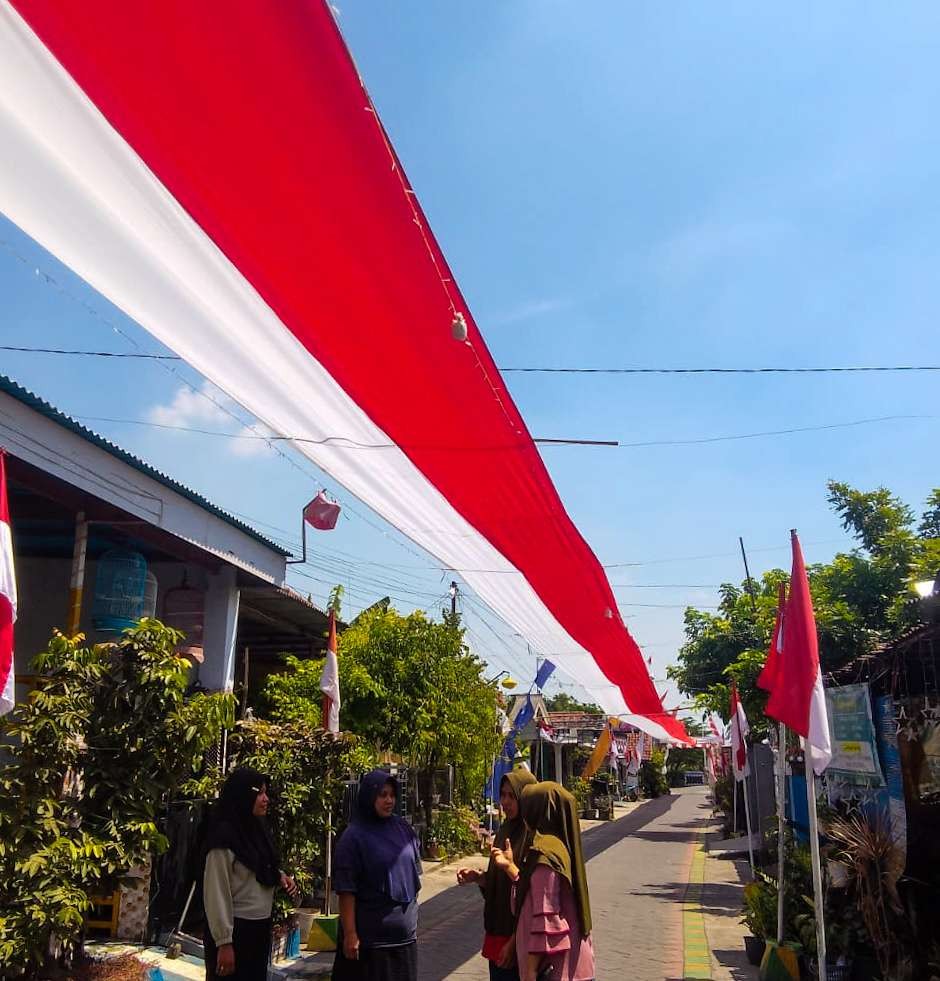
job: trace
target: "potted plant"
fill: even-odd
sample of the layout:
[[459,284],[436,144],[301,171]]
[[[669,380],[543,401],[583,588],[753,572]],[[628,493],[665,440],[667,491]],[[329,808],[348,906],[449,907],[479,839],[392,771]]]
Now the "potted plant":
[[775,935],[777,910],[777,891],[775,881],[758,870],[755,880],[747,884],[744,889],[744,914],[742,921],[751,933],[745,937],[745,948],[749,963],[756,966],[761,964],[767,940]]

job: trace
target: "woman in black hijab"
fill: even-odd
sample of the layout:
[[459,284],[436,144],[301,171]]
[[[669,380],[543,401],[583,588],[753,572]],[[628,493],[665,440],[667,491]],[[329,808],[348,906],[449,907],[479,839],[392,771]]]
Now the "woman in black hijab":
[[207,981],[222,977],[236,981],[266,981],[271,942],[271,914],[275,889],[279,884],[295,896],[296,887],[292,879],[281,871],[275,844],[265,820],[269,805],[269,779],[254,769],[242,767],[230,772],[210,818],[203,888],[207,925],[204,937],[205,964]]

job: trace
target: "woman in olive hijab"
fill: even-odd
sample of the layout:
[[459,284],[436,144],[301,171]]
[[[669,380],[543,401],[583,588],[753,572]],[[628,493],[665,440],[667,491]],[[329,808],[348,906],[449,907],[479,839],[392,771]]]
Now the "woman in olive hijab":
[[554,981],[593,981],[595,974],[594,952],[591,936],[591,911],[576,802],[571,794],[556,782],[541,782],[524,788],[520,802],[521,815],[533,838],[519,868],[510,842],[504,842],[502,849],[493,847],[493,859],[515,884],[514,894],[516,951],[521,981],[535,981],[540,977],[549,977]]
[[[484,925],[485,931],[482,956],[488,960],[491,981],[520,981],[515,959],[514,929],[515,919],[512,909],[512,884],[497,866],[492,855],[486,872],[462,868],[457,871],[457,880],[460,885],[476,883],[480,886],[484,899]],[[525,787],[536,783],[535,777],[526,769],[518,768],[503,776],[500,785],[500,804],[505,818],[496,833],[496,841],[500,843],[510,842],[514,854],[518,857],[524,854],[528,833],[520,813],[520,798]]]

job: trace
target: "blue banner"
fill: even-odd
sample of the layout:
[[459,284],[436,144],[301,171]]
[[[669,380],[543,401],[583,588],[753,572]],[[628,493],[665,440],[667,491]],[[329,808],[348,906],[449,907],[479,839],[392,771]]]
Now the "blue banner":
[[537,689],[542,689],[554,671],[556,667],[552,661],[545,659],[539,668],[536,676],[534,684]]

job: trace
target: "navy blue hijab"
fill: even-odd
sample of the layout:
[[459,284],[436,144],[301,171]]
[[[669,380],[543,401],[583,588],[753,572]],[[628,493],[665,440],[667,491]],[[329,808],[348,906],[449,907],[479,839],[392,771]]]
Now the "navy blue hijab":
[[394,903],[405,905],[414,901],[420,888],[420,857],[416,838],[410,825],[395,814],[385,818],[378,816],[374,805],[385,784],[395,785],[394,779],[385,771],[375,770],[361,777],[355,811],[350,824],[343,833],[337,845],[336,864],[351,870],[356,880],[387,896]]

